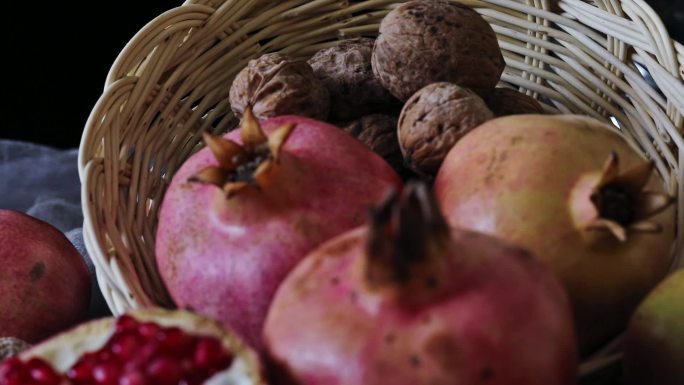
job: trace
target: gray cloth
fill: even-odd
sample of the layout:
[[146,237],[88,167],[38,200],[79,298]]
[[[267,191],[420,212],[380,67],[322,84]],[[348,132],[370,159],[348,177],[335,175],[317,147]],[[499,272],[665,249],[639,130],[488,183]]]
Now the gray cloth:
[[64,233],[82,255],[89,268],[92,280],[90,318],[111,314],[98,287],[93,264],[85,248],[82,233],[83,216],[80,203],[80,184],[77,168],[77,149],[61,150],[25,142],[8,140],[0,140],[0,209],[9,209],[23,212],[49,223]]

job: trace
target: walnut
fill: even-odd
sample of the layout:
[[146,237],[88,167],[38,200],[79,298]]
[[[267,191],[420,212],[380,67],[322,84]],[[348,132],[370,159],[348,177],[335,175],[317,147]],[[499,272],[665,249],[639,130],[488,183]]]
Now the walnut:
[[364,116],[349,123],[341,128],[358,139],[386,160],[395,168],[402,165],[403,159],[397,138],[397,118],[393,116],[378,114],[372,114]]
[[398,139],[405,163],[418,174],[430,176],[435,174],[447,153],[458,140],[475,127],[494,117],[493,113],[489,110],[485,103],[477,94],[470,90],[450,83],[442,82],[431,84],[419,90],[407,101],[401,113],[398,124]]
[[385,88],[402,101],[406,100],[419,89],[431,83],[444,81],[451,82],[470,89],[484,97],[493,89],[499,80],[505,64],[493,29],[477,12],[465,5],[443,0],[418,0],[404,3],[395,8],[382,20],[372,56],[372,69]]
[[331,107],[330,115],[332,119],[341,120],[347,120],[380,110],[387,106],[399,103],[380,83],[373,73],[371,66],[371,58],[374,40],[369,38],[360,38],[341,42],[339,45],[318,51],[308,62],[311,66],[315,74],[322,82],[330,93]]
[[31,346],[22,340],[12,337],[0,337],[0,361],[7,359],[16,355],[29,348]]
[[231,87],[229,96],[232,110],[238,118],[242,118],[245,108],[250,105],[255,116],[260,119],[289,114],[306,116],[316,119],[325,120],[328,116],[330,100],[328,91],[314,74],[310,66],[303,60],[298,60],[276,53],[270,53],[249,61],[248,65],[237,75]]
[[527,114],[543,114],[544,110],[537,100],[527,95],[512,89],[506,88],[496,88],[488,97],[486,100],[487,105],[495,115],[499,117],[508,115]]

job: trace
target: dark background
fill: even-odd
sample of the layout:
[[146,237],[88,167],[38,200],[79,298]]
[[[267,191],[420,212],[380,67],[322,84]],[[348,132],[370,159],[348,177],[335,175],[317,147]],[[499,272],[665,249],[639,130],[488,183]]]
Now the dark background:
[[7,2],[3,4],[2,11],[5,34],[10,39],[0,54],[5,83],[2,89],[6,101],[0,104],[0,137],[33,141],[64,148],[78,146],[83,128],[90,112],[102,92],[109,68],[125,45],[144,25],[163,12],[182,4],[183,0],[117,0],[84,2],[51,1],[35,3],[23,1]]
[[[122,48],[141,27],[164,11],[182,4],[182,0],[140,0],[136,1],[119,0],[115,1],[100,1],[77,4],[70,2],[7,2],[3,7],[4,37],[9,39],[0,55],[5,82],[1,88],[7,101],[0,103],[0,137],[32,141],[65,148],[78,146],[83,127],[91,110],[101,93],[108,70]],[[679,41],[684,41],[684,0],[648,0],[661,15],[673,37]]]

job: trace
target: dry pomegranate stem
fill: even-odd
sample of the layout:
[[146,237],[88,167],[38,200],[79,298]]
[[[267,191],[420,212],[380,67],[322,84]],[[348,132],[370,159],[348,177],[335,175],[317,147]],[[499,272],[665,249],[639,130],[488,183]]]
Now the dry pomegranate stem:
[[[450,230],[427,186],[421,183],[409,183],[402,195],[393,190],[379,207],[371,210],[370,231],[366,246],[365,279],[370,288],[380,290],[387,288],[398,290],[399,296],[403,301],[412,303],[435,297],[445,286],[446,277],[441,276],[444,252],[451,247]],[[424,288],[432,294],[419,299],[410,293],[425,292]]]
[[260,183],[260,177],[264,175],[277,164],[282,147],[294,128],[295,124],[287,124],[277,129],[268,136],[263,131],[258,121],[252,113],[252,109],[249,107],[245,109],[240,133],[243,144],[241,145],[229,139],[204,133],[203,138],[220,165],[207,167],[191,178],[190,182],[196,182],[212,184],[222,188],[228,199],[246,188],[254,188],[259,189]]
[[199,385],[218,372],[227,369],[234,359],[223,347],[221,341],[211,336],[195,336],[187,334],[177,327],[163,327],[151,322],[140,322],[129,316],[124,315],[117,320],[115,331],[106,344],[97,351],[85,353],[65,374],[59,374],[49,364],[37,357],[25,362],[15,357],[0,364],[0,385],[27,385],[31,384],[62,385],[100,384],[105,385],[139,385],[148,384],[169,385],[176,384]]
[[597,217],[586,228],[590,230],[608,231],[620,241],[626,241],[628,231],[641,232],[658,232],[663,231],[659,225],[647,220],[652,216],[660,212],[673,203],[673,198],[666,194],[643,190],[647,183],[653,171],[654,165],[653,161],[647,161],[619,174],[619,159],[617,154],[612,152],[605,164],[601,176],[591,195],[591,199],[597,210]]

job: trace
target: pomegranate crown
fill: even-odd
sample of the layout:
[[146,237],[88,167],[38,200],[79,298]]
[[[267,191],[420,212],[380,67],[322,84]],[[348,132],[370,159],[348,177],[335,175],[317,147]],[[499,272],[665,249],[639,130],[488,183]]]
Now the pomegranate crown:
[[370,227],[366,245],[366,256],[364,278],[370,289],[397,288],[402,299],[411,302],[428,300],[442,288],[447,277],[442,277],[444,260],[442,256],[451,243],[450,229],[441,213],[434,197],[424,183],[410,182],[401,194],[395,190],[391,191],[379,206],[370,210]]
[[637,232],[658,232],[662,231],[661,225],[648,221],[649,218],[667,208],[674,200],[671,196],[660,192],[644,190],[650,178],[654,168],[654,161],[646,161],[622,173],[619,172],[619,156],[613,151],[605,163],[599,180],[593,189],[590,198],[596,209],[597,215],[587,226],[588,230],[607,231],[617,239],[623,242],[627,240],[628,231]]
[[218,162],[218,166],[208,166],[189,179],[189,181],[215,185],[224,191],[226,198],[230,198],[239,192],[248,188],[260,189],[268,172],[278,164],[282,148],[295,127],[295,123],[288,123],[278,128],[267,136],[262,129],[258,121],[253,114],[251,107],[246,107],[240,129],[241,145],[232,140],[204,132],[203,137],[204,141]]

